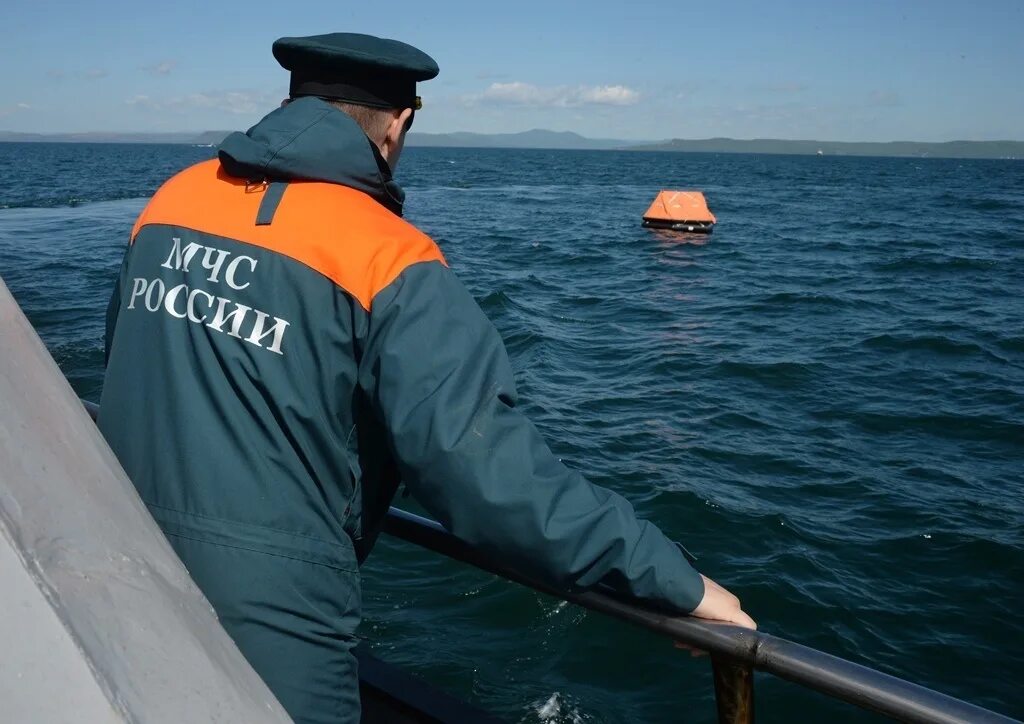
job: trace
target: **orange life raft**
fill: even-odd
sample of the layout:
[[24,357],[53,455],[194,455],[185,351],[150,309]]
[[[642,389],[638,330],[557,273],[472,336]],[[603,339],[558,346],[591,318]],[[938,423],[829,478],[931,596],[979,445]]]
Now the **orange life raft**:
[[710,233],[717,220],[708,208],[704,195],[698,191],[679,191],[661,190],[644,215],[642,225],[646,227],[668,229],[689,232]]

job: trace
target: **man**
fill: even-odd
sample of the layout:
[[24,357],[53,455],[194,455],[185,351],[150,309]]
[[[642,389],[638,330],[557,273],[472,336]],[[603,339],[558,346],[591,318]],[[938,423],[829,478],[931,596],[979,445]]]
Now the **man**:
[[434,242],[401,219],[403,192],[391,178],[419,102],[414,83],[436,77],[437,63],[410,45],[364,35],[334,34],[277,40],[273,54],[291,74],[290,99],[247,132],[228,136],[215,159],[184,170],[158,190],[135,225],[108,314],[107,371],[99,424],[152,513],[248,660],[298,722],[354,722],[360,719],[356,667],[351,651],[360,614],[359,565],[369,552],[399,481],[453,534],[519,568],[565,588],[603,585],[656,607],[753,626],[735,598],[694,571],[679,548],[652,525],[637,519],[629,503],[560,464],[518,409],[511,369],[500,337],[451,271]]

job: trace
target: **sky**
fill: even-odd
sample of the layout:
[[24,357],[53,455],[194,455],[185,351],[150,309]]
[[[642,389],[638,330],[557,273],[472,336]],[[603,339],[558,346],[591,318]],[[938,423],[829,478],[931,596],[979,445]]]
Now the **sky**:
[[36,132],[230,130],[250,127],[286,96],[287,76],[269,51],[276,37],[344,31],[366,33],[407,41],[432,55],[442,68],[439,78],[419,86],[425,108],[416,115],[416,132],[515,132],[538,128],[577,132],[588,137],[633,140],[723,137],[869,141],[1024,140],[1024,0],[926,1],[665,1],[514,2],[300,1],[54,2],[50,0],[3,0],[0,32],[0,130]]

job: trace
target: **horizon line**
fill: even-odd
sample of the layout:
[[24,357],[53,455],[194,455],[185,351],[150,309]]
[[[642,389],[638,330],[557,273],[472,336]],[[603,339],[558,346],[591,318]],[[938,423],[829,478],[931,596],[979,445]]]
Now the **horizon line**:
[[[489,132],[460,130],[456,131],[410,131],[409,136],[445,136],[463,134],[482,136],[499,136],[522,135],[537,132],[557,134],[571,134],[590,141],[620,141],[638,144],[658,144],[676,141],[692,142],[709,141],[738,141],[745,142],[768,141],[801,142],[840,144],[893,144],[904,143],[927,144],[974,143],[1024,143],[1024,139],[1001,138],[997,139],[987,139],[953,138],[939,141],[906,139],[876,140],[841,140],[814,138],[791,138],[760,136],[744,138],[727,136],[687,137],[672,136],[655,139],[648,138],[640,139],[586,136],[571,130],[557,130],[536,127],[525,130]],[[64,136],[178,136],[216,134],[230,134],[236,130],[223,129],[150,131],[134,130],[53,131],[49,132],[23,131],[0,129],[0,135],[41,137]]]

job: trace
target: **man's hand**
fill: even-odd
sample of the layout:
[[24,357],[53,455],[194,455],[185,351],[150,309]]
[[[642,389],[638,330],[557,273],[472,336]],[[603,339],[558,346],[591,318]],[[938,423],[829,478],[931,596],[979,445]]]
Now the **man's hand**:
[[[756,622],[742,610],[739,599],[724,588],[710,579],[701,574],[705,588],[705,593],[698,607],[691,612],[690,616],[706,619],[726,622],[743,627],[753,629],[757,629]],[[676,641],[675,648],[688,650],[693,657],[704,656],[706,652],[684,643]]]
[[757,629],[756,622],[742,610],[739,599],[721,586],[705,576],[701,575],[705,586],[705,592],[700,604],[689,615],[700,618],[723,621],[751,629]]

